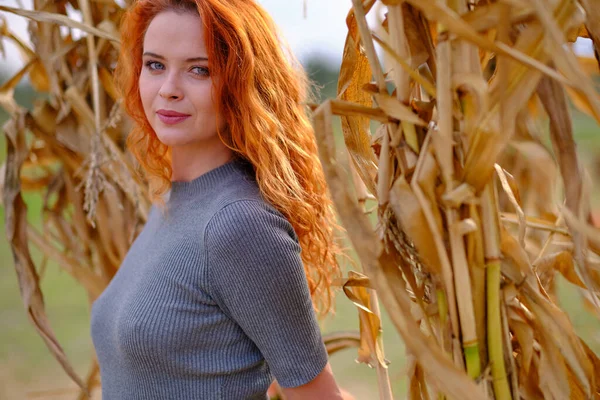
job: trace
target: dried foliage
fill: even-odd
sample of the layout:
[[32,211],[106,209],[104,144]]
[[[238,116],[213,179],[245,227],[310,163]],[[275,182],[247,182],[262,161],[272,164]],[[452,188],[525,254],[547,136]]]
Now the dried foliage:
[[[11,12],[31,19],[29,27],[34,48],[30,48],[4,24],[1,33],[19,47],[26,65],[0,88],[0,104],[12,117],[3,128],[7,138],[7,160],[3,166],[4,180],[1,190],[7,238],[11,245],[23,302],[32,322],[52,353],[82,390],[81,399],[96,380],[97,366],[92,365],[87,380],[81,379],[71,366],[56,338],[46,315],[39,273],[31,257],[30,245],[38,247],[47,259],[52,259],[86,289],[91,303],[99,296],[116,272],[133,240],[145,222],[150,205],[145,184],[136,173],[131,158],[126,154],[124,140],[129,129],[127,120],[122,117],[111,74],[118,52],[118,21],[124,9],[111,2],[67,1],[48,2],[35,0],[34,11],[16,9],[0,5],[0,11]],[[49,95],[37,99],[32,111],[17,105],[13,97],[14,88],[25,74],[29,74],[30,81],[36,90]],[[41,194],[43,223],[41,232],[27,221],[22,192],[35,192]],[[72,20],[67,15],[67,8],[81,12],[83,23]]]
[[[338,97],[315,106],[314,120],[321,158],[336,207],[364,269],[360,285],[374,289],[405,343],[410,360],[408,392],[409,399],[433,399],[442,396],[458,399],[598,398],[598,358],[575,333],[567,315],[556,305],[554,278],[558,273],[580,288],[600,316],[599,230],[590,225],[589,185],[577,155],[567,99],[600,122],[600,95],[590,75],[598,71],[597,59],[578,59],[568,44],[580,36],[590,37],[598,50],[598,6],[589,1],[500,0],[495,2],[455,0],[443,1],[383,0],[384,18],[378,26],[369,27],[365,17],[377,2],[355,0],[347,18],[348,33],[338,88]],[[367,296],[346,292],[360,309],[361,324],[376,330],[380,321],[373,319]],[[340,115],[350,163],[339,158],[333,138],[332,118]],[[382,350],[365,327],[360,339],[370,341],[368,362],[385,366]],[[377,224],[369,219],[363,205],[368,197],[377,199]],[[552,149],[545,148],[542,122],[548,121]],[[348,173],[357,176],[354,192],[347,190]],[[380,46],[385,62],[380,61],[375,45]],[[370,121],[378,121],[379,127],[371,133]],[[351,275],[345,285],[355,284],[357,276]],[[555,194],[562,181],[562,199]],[[391,396],[380,389],[381,399]]]
[[[348,31],[336,98],[314,106],[314,122],[321,158],[336,208],[362,265],[363,273],[353,272],[339,284],[360,312],[360,336],[340,332],[325,338],[330,353],[349,347],[358,347],[358,359],[377,368],[380,399],[393,398],[380,333],[379,300],[407,346],[409,399],[533,399],[597,398],[600,393],[600,360],[575,333],[567,315],[555,304],[555,274],[560,274],[580,289],[600,316],[600,231],[590,224],[589,186],[575,148],[567,99],[600,122],[600,95],[590,75],[599,71],[596,60],[578,59],[567,44],[580,36],[590,37],[600,49],[600,18],[595,0],[519,0],[477,1],[355,0],[347,18]],[[29,251],[30,243],[54,260],[86,289],[91,303],[106,287],[146,219],[149,206],[147,191],[123,145],[130,123],[122,116],[111,74],[118,51],[118,23],[123,10],[113,1],[35,1],[33,12],[0,5],[0,10],[30,18],[31,49],[4,24],[0,32],[20,47],[26,66],[0,88],[0,105],[12,116],[4,128],[8,146],[1,187],[7,237],[11,245],[23,301],[33,324],[64,369],[82,387],[81,399],[97,384],[98,364],[93,364],[85,380],[77,376],[56,339],[45,312],[39,274]],[[13,89],[26,73],[37,91],[47,93],[30,112],[15,103]],[[22,193],[30,191],[42,194],[43,232],[28,223]],[[349,165],[338,155],[332,124],[333,116],[340,116]],[[368,27],[365,15],[378,7],[384,8],[385,16],[378,26]],[[376,224],[367,216],[366,201],[376,200]],[[546,148],[542,121],[548,121],[552,150]],[[67,9],[82,13],[83,23],[68,18]],[[375,45],[380,46],[386,65],[380,60]]]

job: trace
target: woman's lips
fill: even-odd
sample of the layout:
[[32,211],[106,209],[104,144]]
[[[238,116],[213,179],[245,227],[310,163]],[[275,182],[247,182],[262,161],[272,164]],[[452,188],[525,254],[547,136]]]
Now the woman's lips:
[[190,117],[190,115],[178,113],[170,111],[166,111],[160,110],[156,113],[161,121],[162,122],[166,124],[171,125],[179,123],[185,120]]
[[188,116],[183,116],[175,117],[167,116],[160,114],[158,114],[159,119],[164,123],[169,125],[176,124],[185,120],[190,117]]

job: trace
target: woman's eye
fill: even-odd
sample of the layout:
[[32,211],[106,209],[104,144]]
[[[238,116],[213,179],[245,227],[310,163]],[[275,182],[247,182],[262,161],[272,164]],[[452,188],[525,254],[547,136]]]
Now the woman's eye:
[[164,69],[164,65],[162,63],[154,61],[149,61],[145,63],[145,64],[147,68],[153,71],[157,70],[161,70]]
[[209,76],[209,73],[208,68],[204,67],[196,66],[197,67],[192,67],[191,70],[194,74],[201,76]]

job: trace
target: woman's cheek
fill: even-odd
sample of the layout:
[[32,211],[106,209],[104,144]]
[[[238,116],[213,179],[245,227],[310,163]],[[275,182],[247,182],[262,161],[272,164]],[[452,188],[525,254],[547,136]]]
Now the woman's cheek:
[[151,116],[152,102],[151,89],[149,83],[142,75],[139,80],[140,93],[140,97],[145,114],[150,123],[151,121]]

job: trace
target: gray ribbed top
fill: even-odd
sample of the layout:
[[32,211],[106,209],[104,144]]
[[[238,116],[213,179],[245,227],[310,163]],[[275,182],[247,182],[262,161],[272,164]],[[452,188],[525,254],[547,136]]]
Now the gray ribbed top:
[[189,182],[173,182],[166,214],[153,206],[146,225],[131,247],[116,275],[92,307],[91,332],[100,367],[103,400],[200,399],[265,399],[267,389],[274,376],[283,387],[294,387],[307,383],[322,371],[327,362],[327,355],[312,306],[296,233],[285,217],[262,199],[249,164],[241,161],[231,161]]

